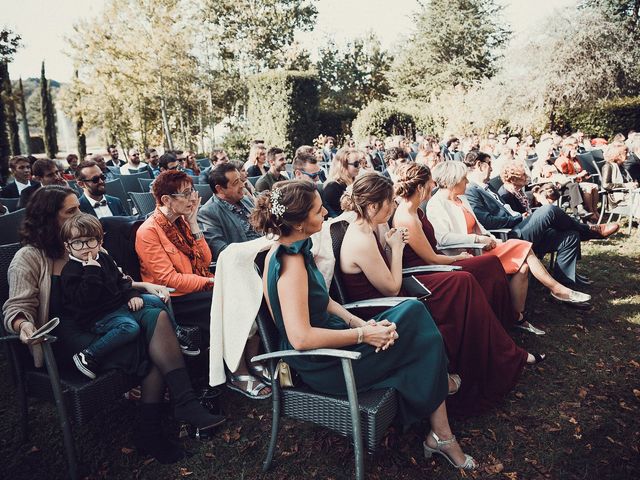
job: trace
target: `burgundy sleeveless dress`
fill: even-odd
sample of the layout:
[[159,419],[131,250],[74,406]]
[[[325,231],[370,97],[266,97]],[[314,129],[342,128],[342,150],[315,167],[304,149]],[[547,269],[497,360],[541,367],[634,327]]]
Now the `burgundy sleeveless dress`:
[[[482,288],[487,299],[497,317],[506,329],[512,328],[519,316],[512,303],[508,279],[500,261],[497,257],[490,255],[483,255],[454,262],[453,265],[460,266],[463,270],[472,274]],[[435,252],[440,253],[436,250],[437,242],[433,227],[422,210],[418,209],[418,213],[424,234]],[[424,261],[408,244],[403,251],[403,268],[415,267],[425,265]]]
[[[434,293],[425,301],[443,338],[449,360],[449,372],[459,374],[462,379],[462,386],[458,393],[447,398],[448,409],[460,415],[476,415],[494,406],[514,387],[526,362],[527,352],[516,345],[497,319],[480,286],[471,273],[462,271],[433,273],[415,277]],[[361,271],[356,274],[342,274],[348,301],[385,297],[369,281]],[[387,263],[386,255],[378,242],[379,252]]]

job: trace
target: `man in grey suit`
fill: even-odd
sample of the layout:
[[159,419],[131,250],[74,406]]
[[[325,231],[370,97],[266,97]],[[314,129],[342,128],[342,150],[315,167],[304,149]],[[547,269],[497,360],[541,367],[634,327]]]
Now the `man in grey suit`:
[[243,242],[259,238],[261,235],[254,231],[249,222],[249,216],[254,207],[254,203],[250,196],[244,196],[244,183],[237,168],[229,163],[224,163],[211,170],[208,177],[209,185],[214,194],[201,208],[198,214],[198,220],[215,261],[220,253],[231,243]]

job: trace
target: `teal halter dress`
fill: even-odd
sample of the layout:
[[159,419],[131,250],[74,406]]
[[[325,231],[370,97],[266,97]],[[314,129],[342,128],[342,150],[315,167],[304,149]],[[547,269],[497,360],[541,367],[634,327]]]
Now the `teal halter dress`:
[[[442,338],[431,316],[422,303],[416,300],[408,300],[375,316],[375,320],[386,319],[396,324],[399,337],[393,346],[386,350],[375,353],[375,348],[366,344],[354,345],[342,348],[362,353],[361,359],[352,362],[357,389],[361,391],[390,387],[396,389],[399,395],[399,420],[401,424],[408,425],[427,417],[446,399],[448,389],[447,366],[448,362]],[[313,327],[340,330],[349,328],[343,320],[327,312],[329,296],[324,280],[316,265],[311,252],[311,239],[305,239],[287,246],[279,245],[270,260],[267,273],[267,291],[275,322],[281,336],[281,349],[286,350],[294,349],[288,339],[283,321],[277,286],[280,276],[283,255],[303,255],[307,271],[308,287],[308,300],[310,323]],[[305,384],[320,392],[336,395],[347,395],[340,360],[321,356],[289,357],[287,362],[298,372]]]

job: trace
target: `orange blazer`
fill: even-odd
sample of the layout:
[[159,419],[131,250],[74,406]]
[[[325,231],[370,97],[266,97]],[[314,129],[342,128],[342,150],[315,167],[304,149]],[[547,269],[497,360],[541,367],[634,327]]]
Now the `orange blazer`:
[[[210,279],[194,274],[189,258],[177,249],[169,240],[164,232],[151,216],[139,228],[136,235],[135,248],[140,261],[142,280],[176,289],[172,296],[179,296],[204,290],[211,287]],[[206,239],[202,238],[196,241],[195,247],[200,249],[207,263],[211,263],[212,255]]]

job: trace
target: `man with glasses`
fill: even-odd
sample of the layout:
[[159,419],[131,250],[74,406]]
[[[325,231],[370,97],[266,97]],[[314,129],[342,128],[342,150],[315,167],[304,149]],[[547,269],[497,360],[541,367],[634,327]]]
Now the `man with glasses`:
[[128,214],[124,208],[120,199],[105,194],[105,187],[106,177],[96,162],[90,160],[80,163],[76,171],[76,177],[78,185],[83,189],[83,194],[79,197],[80,210],[85,213],[101,218],[115,216],[127,216]]
[[171,170],[179,170],[180,163],[174,154],[170,153],[166,153],[159,157],[158,165],[160,172]]
[[252,240],[261,236],[252,227],[249,222],[249,216],[254,207],[253,199],[249,196],[244,195],[244,183],[238,169],[232,163],[224,163],[211,170],[209,177],[209,185],[214,194],[200,209],[198,213],[198,220],[215,261],[223,249],[231,243],[237,243]]
[[148,165],[144,162],[141,161],[140,154],[138,150],[133,148],[128,151],[128,162],[120,167],[120,171],[121,175],[127,175],[141,172],[146,171],[150,172]]
[[260,177],[256,183],[255,187],[257,192],[261,192],[266,190],[270,190],[275,182],[287,180],[289,179],[280,173],[286,170],[286,157],[282,149],[276,147],[272,147],[267,152],[267,162],[269,163],[270,167],[266,174]]
[[301,152],[294,158],[292,165],[293,169],[294,179],[305,180],[315,184],[322,181],[322,171],[318,165],[316,157],[312,154]]

